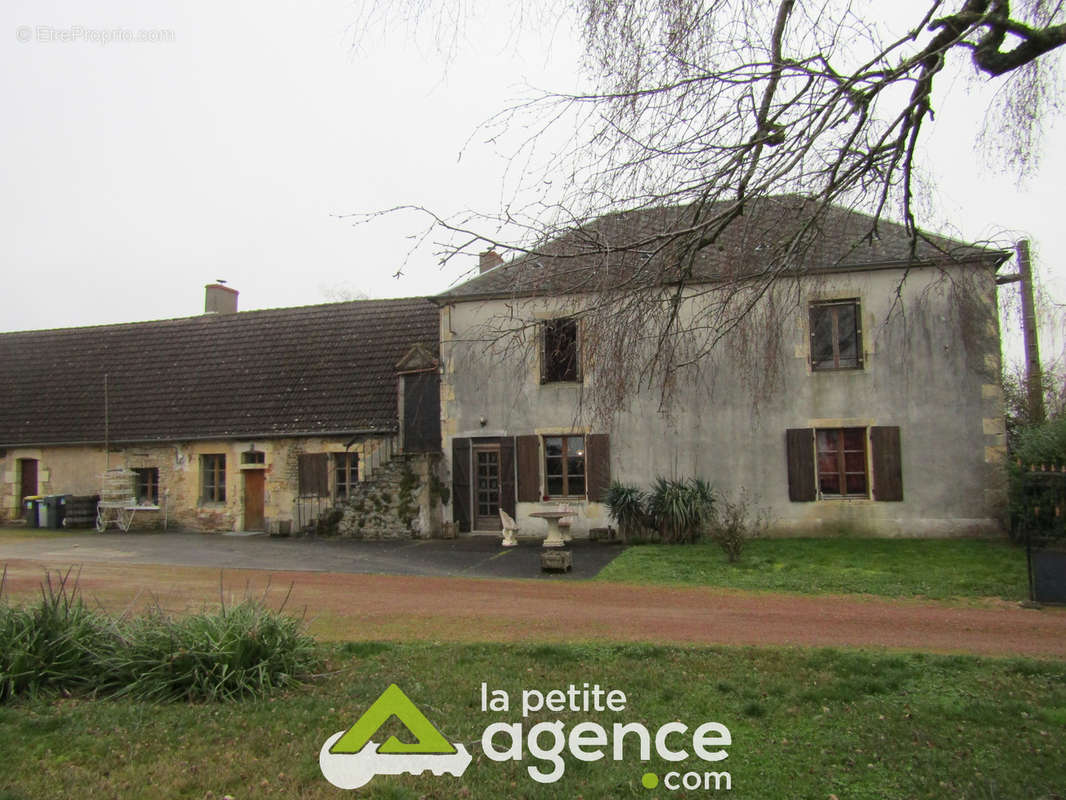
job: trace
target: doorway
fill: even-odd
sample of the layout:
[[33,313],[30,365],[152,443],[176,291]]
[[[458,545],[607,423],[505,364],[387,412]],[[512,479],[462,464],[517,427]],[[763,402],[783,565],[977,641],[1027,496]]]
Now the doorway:
[[248,531],[261,531],[264,527],[264,501],[265,477],[263,469],[243,470],[244,484],[244,523],[243,530]]
[[20,508],[24,498],[28,496],[34,496],[38,495],[38,463],[36,459],[26,458],[18,459],[20,478]]
[[476,445],[473,449],[473,456],[475,476],[475,526],[475,530],[491,531],[500,530],[502,526],[499,515],[501,474],[500,447],[495,445]]

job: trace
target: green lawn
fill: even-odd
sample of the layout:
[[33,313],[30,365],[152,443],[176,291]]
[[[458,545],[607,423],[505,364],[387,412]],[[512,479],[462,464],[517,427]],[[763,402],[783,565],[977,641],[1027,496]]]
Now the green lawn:
[[748,543],[738,564],[728,564],[721,548],[708,542],[695,545],[642,545],[629,548],[601,572],[598,579],[625,582],[717,586],[748,590],[811,593],[859,593],[894,597],[1026,599],[1028,592],[1025,550],[1000,541],[827,538],[823,539],[757,539]]
[[[31,700],[0,706],[0,800],[84,797],[193,798],[410,798],[698,797],[709,793],[643,789],[644,773],[727,771],[732,779],[732,798],[876,798],[1055,798],[1066,783],[1066,663],[834,651],[579,645],[464,645],[357,643],[332,652],[331,673],[312,686],[265,701],[219,705],[167,705],[74,699]],[[693,728],[709,720],[728,726],[733,740],[727,759],[710,765],[694,757],[672,765],[656,756],[642,764],[635,750],[622,759],[583,763],[566,754],[565,771],[558,783],[542,785],[531,781],[526,767],[544,764],[525,749],[521,763],[488,761],[480,745],[481,731],[492,721],[522,722],[517,703],[523,689],[547,690],[585,681],[626,693],[626,710],[615,713],[534,712],[524,724],[560,719],[569,729],[578,722],[642,722],[654,733],[662,724],[678,719]],[[463,742],[474,758],[463,777],[377,777],[356,794],[336,790],[319,775],[317,752],[328,735],[347,728],[394,681],[450,740]],[[480,682],[508,691],[515,704],[508,713],[480,711]],[[384,731],[405,737],[395,719]]]

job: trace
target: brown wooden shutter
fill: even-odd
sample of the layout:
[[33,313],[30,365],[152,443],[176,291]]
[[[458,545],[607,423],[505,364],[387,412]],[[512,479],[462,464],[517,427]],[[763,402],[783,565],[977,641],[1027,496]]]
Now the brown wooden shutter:
[[457,438],[452,440],[452,488],[453,518],[461,532],[469,532],[471,528],[471,496],[470,457],[471,447],[469,438]]
[[537,502],[541,500],[540,489],[540,444],[538,435],[515,436],[517,465],[517,502]]
[[300,496],[316,496],[323,497],[328,496],[328,453],[304,453],[298,455],[298,479]]
[[900,427],[898,426],[880,426],[870,428],[870,439],[872,454],[873,482],[873,498],[879,501],[903,501]]
[[586,473],[588,500],[602,502],[606,495],[611,481],[610,470],[610,461],[609,438],[608,434],[591,434],[586,437]]
[[500,437],[499,441],[500,453],[500,505],[503,510],[513,517],[515,516],[516,497],[515,474],[515,445],[513,437]]
[[816,500],[814,449],[813,428],[786,429],[786,452],[788,472],[789,500],[796,502],[808,502]]

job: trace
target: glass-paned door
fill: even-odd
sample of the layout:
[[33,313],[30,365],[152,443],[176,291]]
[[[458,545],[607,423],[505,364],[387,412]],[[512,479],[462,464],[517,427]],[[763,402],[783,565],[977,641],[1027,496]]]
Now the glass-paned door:
[[502,527],[499,515],[500,501],[500,451],[497,445],[490,446],[476,446],[473,450],[475,477],[475,529],[480,530],[498,530]]

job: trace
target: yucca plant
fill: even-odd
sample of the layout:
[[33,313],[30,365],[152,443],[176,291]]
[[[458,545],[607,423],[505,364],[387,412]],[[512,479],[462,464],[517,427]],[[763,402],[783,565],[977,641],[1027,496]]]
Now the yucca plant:
[[705,523],[709,518],[714,501],[712,488],[705,480],[695,478],[684,481],[668,479],[661,476],[656,478],[647,497],[647,514],[659,532],[664,543],[692,543],[699,539]]
[[618,481],[612,481],[605,497],[605,504],[611,516],[617,525],[622,540],[626,541],[647,527],[647,517],[645,509],[646,498],[643,492],[634,486],[623,484]]

